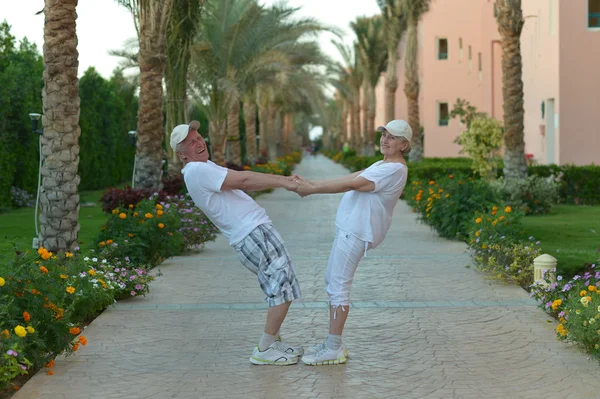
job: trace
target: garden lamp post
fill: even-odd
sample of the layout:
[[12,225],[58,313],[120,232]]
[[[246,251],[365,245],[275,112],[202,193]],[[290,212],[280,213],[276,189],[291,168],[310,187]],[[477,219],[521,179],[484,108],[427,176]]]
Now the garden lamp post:
[[[130,139],[131,145],[135,147],[136,145],[137,131],[133,130],[132,130],[128,132],[128,135]],[[134,163],[132,176],[132,180],[131,187],[134,188],[135,174],[136,165],[137,157],[137,151],[134,157]]]
[[36,201],[34,216],[35,227],[36,237],[34,237],[32,243],[32,247],[35,249],[39,248],[39,239],[38,216],[39,202],[41,182],[42,151],[41,144],[41,136],[43,133],[43,128],[38,127],[41,114],[37,113],[30,113],[29,115],[31,123],[31,128],[32,132],[40,136],[38,139],[39,143],[39,158],[38,177],[38,181]]

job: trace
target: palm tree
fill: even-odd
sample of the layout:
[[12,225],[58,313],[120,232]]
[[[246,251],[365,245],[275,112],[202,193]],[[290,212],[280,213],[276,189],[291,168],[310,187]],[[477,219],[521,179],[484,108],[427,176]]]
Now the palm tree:
[[162,146],[163,134],[163,88],[162,84],[166,63],[166,39],[165,34],[174,0],[117,0],[131,11],[138,36],[139,44],[139,50],[138,61],[140,69],[140,75],[139,80],[140,86],[137,135],[138,135],[136,155],[137,163],[135,174],[135,183],[136,187],[155,190],[159,188],[161,183],[163,152]]
[[373,143],[375,136],[376,101],[375,90],[381,74],[386,69],[387,56],[384,32],[384,23],[381,15],[369,18],[360,17],[355,21],[350,24],[357,37],[358,49],[365,77],[364,82],[364,89],[363,102],[364,106],[366,123],[363,124],[367,127],[363,132],[363,150],[366,155],[374,155],[374,150]]
[[79,212],[78,177],[80,127],[79,126],[80,101],[79,94],[77,37],[76,32],[76,7],[79,0],[45,0],[44,12],[45,18],[43,56],[44,60],[43,117],[42,121],[44,129],[41,139],[43,159],[41,171],[43,177],[40,193],[41,212],[40,217],[40,245],[53,251],[72,249],[77,246],[79,226],[78,220]]
[[410,159],[414,162],[418,162],[422,161],[423,155],[423,144],[420,132],[421,128],[419,114],[419,94],[420,86],[419,82],[418,51],[418,24],[422,17],[429,9],[431,0],[402,0],[402,12],[406,15],[407,25],[407,39],[405,51],[405,82],[404,91],[407,98],[408,108],[408,122],[412,129],[415,133],[412,138],[412,149]]
[[385,122],[395,119],[395,97],[398,84],[398,79],[396,75],[396,66],[398,58],[398,47],[401,40],[402,36],[406,30],[406,18],[403,12],[401,0],[378,0],[384,19],[384,29],[385,41],[387,49],[388,59],[387,63],[385,87],[386,91],[385,98]]
[[[188,120],[188,73],[191,55],[191,46],[201,25],[200,20],[204,3],[204,0],[174,0],[172,12],[170,14],[166,31],[166,68],[165,72],[166,94],[166,141],[175,126]],[[179,159],[174,153],[170,146],[166,146],[169,156],[170,164],[179,165]],[[181,168],[170,168],[170,170],[178,170]]]
[[348,111],[350,115],[350,136],[351,146],[356,149],[361,144],[360,129],[361,112],[360,109],[360,89],[364,80],[364,76],[356,45],[353,47],[347,46],[337,41],[333,41],[334,46],[338,49],[343,60],[343,64],[339,63],[334,64],[331,68],[331,73],[337,76],[332,82],[337,89],[346,94],[348,101]]
[[503,105],[504,115],[504,142],[505,146],[504,155],[504,173],[507,180],[527,178],[528,170],[525,157],[524,126],[523,86],[522,77],[522,60],[520,46],[520,37],[524,22],[521,5],[521,0],[496,0],[495,9],[499,32],[502,38]]

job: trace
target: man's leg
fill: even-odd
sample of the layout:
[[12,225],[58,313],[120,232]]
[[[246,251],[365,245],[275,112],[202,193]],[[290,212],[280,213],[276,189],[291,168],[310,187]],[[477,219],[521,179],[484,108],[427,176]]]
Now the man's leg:
[[277,306],[269,307],[267,314],[267,318],[264,332],[267,334],[277,336],[281,326],[287,314],[289,308],[292,302],[286,302]]

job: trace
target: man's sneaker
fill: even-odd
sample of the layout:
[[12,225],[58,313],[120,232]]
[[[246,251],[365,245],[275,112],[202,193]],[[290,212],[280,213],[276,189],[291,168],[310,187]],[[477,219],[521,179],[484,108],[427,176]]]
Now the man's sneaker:
[[254,349],[253,353],[250,359],[249,359],[251,363],[258,365],[290,365],[298,363],[298,356],[287,353],[285,353],[278,349],[277,341],[272,344],[264,351],[259,350],[258,346]]
[[[304,351],[305,355],[313,355],[317,353],[327,346],[325,342],[324,342],[320,344],[316,344],[312,346],[311,346]],[[350,355],[348,350],[344,343],[342,343],[341,346],[343,349],[344,353],[344,357],[349,358],[350,358]]]
[[338,350],[329,349],[326,345],[323,345],[321,349],[317,352],[309,355],[305,354],[302,358],[303,363],[310,365],[330,365],[341,364],[345,363],[347,359],[344,352],[348,350],[342,345]]
[[300,346],[292,346],[285,342],[279,335],[278,338],[275,342],[277,349],[284,353],[292,355],[300,356],[305,353],[304,352],[304,348]]

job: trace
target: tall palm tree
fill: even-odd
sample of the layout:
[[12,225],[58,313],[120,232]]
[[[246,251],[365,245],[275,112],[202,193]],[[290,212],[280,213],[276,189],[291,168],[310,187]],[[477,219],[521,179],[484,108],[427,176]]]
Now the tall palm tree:
[[378,4],[381,9],[384,20],[384,34],[388,57],[385,84],[385,122],[395,119],[395,98],[398,82],[396,67],[398,56],[398,47],[402,37],[406,29],[406,18],[402,8],[402,0],[378,0]]
[[365,112],[366,128],[363,132],[363,150],[366,155],[374,155],[374,150],[373,143],[375,135],[376,100],[375,89],[382,73],[386,67],[387,57],[383,18],[381,16],[369,17],[371,18],[360,17],[355,21],[350,24],[357,37],[358,49],[365,77],[364,82],[364,94],[363,99]]
[[137,135],[138,135],[136,155],[137,165],[134,178],[136,187],[155,190],[160,188],[161,183],[163,152],[162,146],[163,138],[163,77],[166,65],[166,38],[165,34],[174,0],[117,0],[131,11],[138,36],[139,44],[139,50],[138,61],[140,69],[139,82],[140,86]]
[[41,139],[43,159],[41,171],[43,177],[40,193],[41,212],[40,217],[40,245],[53,251],[73,249],[77,244],[80,226],[78,222],[79,210],[78,184],[80,179],[78,175],[80,130],[79,123],[80,106],[78,73],[78,59],[76,25],[76,8],[79,0],[45,0],[44,12],[45,18],[43,55],[45,67],[43,74],[44,84],[43,93],[43,122],[44,131]]
[[525,157],[524,126],[523,86],[522,75],[522,59],[520,45],[520,37],[524,23],[521,5],[521,0],[496,0],[495,7],[499,32],[502,38],[503,105],[504,115],[504,142],[505,146],[504,155],[504,172],[506,179],[516,179],[527,178],[528,170]]
[[[201,25],[200,20],[204,3],[204,0],[174,0],[172,12],[169,17],[166,32],[166,67],[165,72],[166,94],[166,125],[165,133],[167,142],[170,134],[175,126],[188,120],[188,73],[191,56],[191,46]],[[179,165],[179,159],[174,153],[170,146],[166,146],[169,157],[170,164]],[[176,171],[181,168],[172,168]]]
[[405,64],[405,82],[404,91],[407,98],[408,108],[408,122],[414,133],[412,139],[412,149],[410,159],[414,162],[418,162],[422,161],[423,155],[423,143],[420,133],[421,129],[419,113],[419,95],[420,87],[419,80],[418,51],[418,24],[424,14],[428,12],[431,0],[402,0],[402,12],[406,15],[407,25],[407,39],[404,58]]
[[364,74],[356,46],[347,46],[337,41],[333,41],[334,46],[337,48],[344,62],[335,64],[331,67],[331,73],[337,77],[333,81],[336,88],[347,94],[348,102],[348,109],[350,116],[350,141],[353,148],[359,148],[361,142],[360,129],[361,114],[360,107],[360,92],[364,79]]

